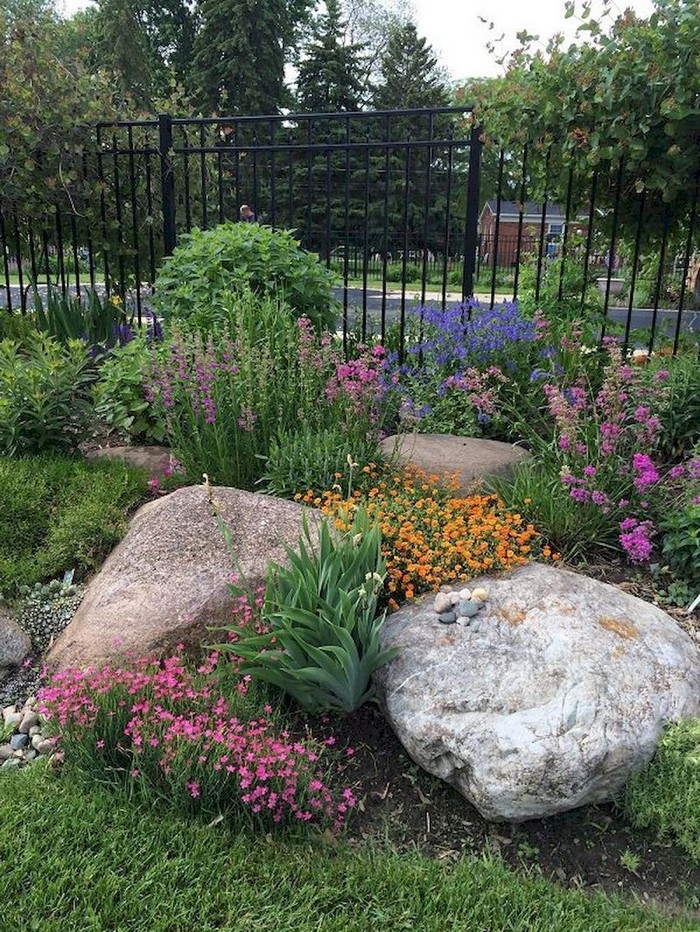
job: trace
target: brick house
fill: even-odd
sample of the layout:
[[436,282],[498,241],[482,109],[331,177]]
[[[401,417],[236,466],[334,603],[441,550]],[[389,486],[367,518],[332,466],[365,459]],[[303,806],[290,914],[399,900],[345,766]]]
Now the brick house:
[[[535,202],[500,201],[497,265],[502,268],[510,268],[516,264],[518,252],[518,236],[521,213],[523,218],[520,252],[521,258],[538,251],[542,221],[542,204]],[[479,261],[487,266],[493,263],[498,202],[494,199],[486,202],[479,217]],[[552,256],[556,255],[562,238],[566,221],[564,211],[560,205],[548,203],[545,214],[544,239],[546,254]],[[580,217],[569,222],[569,231],[585,235],[588,229],[586,219]]]

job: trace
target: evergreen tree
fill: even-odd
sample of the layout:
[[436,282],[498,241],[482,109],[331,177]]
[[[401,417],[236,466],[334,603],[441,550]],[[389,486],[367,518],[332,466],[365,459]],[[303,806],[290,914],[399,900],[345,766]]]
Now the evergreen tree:
[[285,43],[289,23],[288,8],[284,0],[202,0],[200,8],[201,26],[194,44],[193,76],[197,87],[197,99],[206,112],[255,115],[277,113],[284,104],[287,93],[284,81]]
[[147,105],[153,97],[154,72],[149,39],[136,0],[101,0],[96,18],[95,29],[98,43],[99,63],[114,74],[116,82],[116,91],[122,99],[130,97],[140,105]]
[[414,23],[408,22],[393,32],[389,39],[381,67],[381,82],[373,96],[376,109],[404,109],[449,106],[451,97],[438,66],[438,61],[424,37],[419,37]]
[[319,16],[313,24],[311,41],[305,49],[298,68],[297,89],[297,99],[302,110],[320,112],[345,112],[359,109],[362,95],[362,87],[360,79],[362,46],[358,44],[344,44],[345,29],[338,0],[326,0],[326,13]]

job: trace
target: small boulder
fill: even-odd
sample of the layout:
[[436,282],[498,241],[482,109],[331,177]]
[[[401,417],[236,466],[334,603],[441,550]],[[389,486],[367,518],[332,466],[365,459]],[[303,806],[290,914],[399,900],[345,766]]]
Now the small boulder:
[[439,476],[457,473],[460,491],[467,494],[478,481],[488,476],[511,476],[516,466],[531,458],[523,448],[499,441],[443,434],[416,434],[399,435],[386,438],[380,443],[385,456],[395,456],[401,464],[415,466],[427,473]]
[[148,446],[144,445],[133,445],[129,446],[119,446],[99,448],[88,452],[88,458],[99,458],[122,461],[131,466],[145,469],[149,474],[159,476],[165,475],[171,464],[171,451],[166,447],[155,445]]
[[388,618],[382,632],[382,648],[398,647],[398,656],[374,674],[378,697],[388,719],[410,756],[425,770],[453,785],[489,820],[523,821],[614,798],[631,774],[651,759],[663,727],[672,721],[700,715],[700,653],[691,640],[665,612],[614,587],[575,573],[532,563],[503,575],[485,578],[490,596],[474,624],[444,626],[434,612],[432,596],[408,605]]
[[0,678],[10,669],[20,665],[25,657],[31,652],[32,645],[30,637],[17,623],[7,610],[0,606]]
[[55,669],[93,664],[128,655],[145,656],[170,649],[181,641],[187,646],[216,643],[225,636],[208,628],[232,622],[235,601],[228,584],[236,569],[251,588],[264,581],[269,561],[282,562],[285,558],[284,544],[296,548],[302,529],[303,507],[293,502],[230,488],[213,488],[212,493],[221,517],[230,530],[234,557],[229,551],[216,522],[203,486],[182,488],[139,509],[132,520],[129,530],[90,585],[74,618],[58,638],[48,655],[48,664]]

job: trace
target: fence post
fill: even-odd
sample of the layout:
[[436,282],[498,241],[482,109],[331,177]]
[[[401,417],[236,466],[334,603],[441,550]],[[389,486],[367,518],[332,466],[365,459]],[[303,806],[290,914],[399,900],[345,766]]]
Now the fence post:
[[164,256],[168,256],[172,253],[176,243],[176,220],[174,174],[173,165],[171,157],[172,149],[172,117],[168,114],[159,114],[158,119],[159,139],[158,150],[161,168],[161,184]]
[[469,160],[469,169],[465,226],[464,255],[464,266],[462,288],[462,300],[473,297],[476,259],[479,203],[481,153],[483,144],[481,138],[483,130],[480,126],[475,126],[471,129]]

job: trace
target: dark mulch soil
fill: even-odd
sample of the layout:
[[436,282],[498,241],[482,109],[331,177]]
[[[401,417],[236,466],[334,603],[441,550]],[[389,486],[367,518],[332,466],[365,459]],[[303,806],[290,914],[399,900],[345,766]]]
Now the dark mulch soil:
[[[445,783],[424,773],[410,760],[377,707],[369,704],[351,716],[330,722],[325,726],[338,739],[337,750],[346,760],[343,777],[358,793],[358,805],[348,827],[348,841],[354,845],[386,841],[399,850],[418,850],[430,858],[457,860],[462,854],[498,853],[514,869],[526,867],[566,887],[622,894],[668,912],[697,918],[700,927],[700,871],[679,848],[656,842],[652,834],[632,829],[613,805],[590,806],[547,819],[516,823],[487,823],[463,797]],[[347,748],[355,752],[347,758]]]

